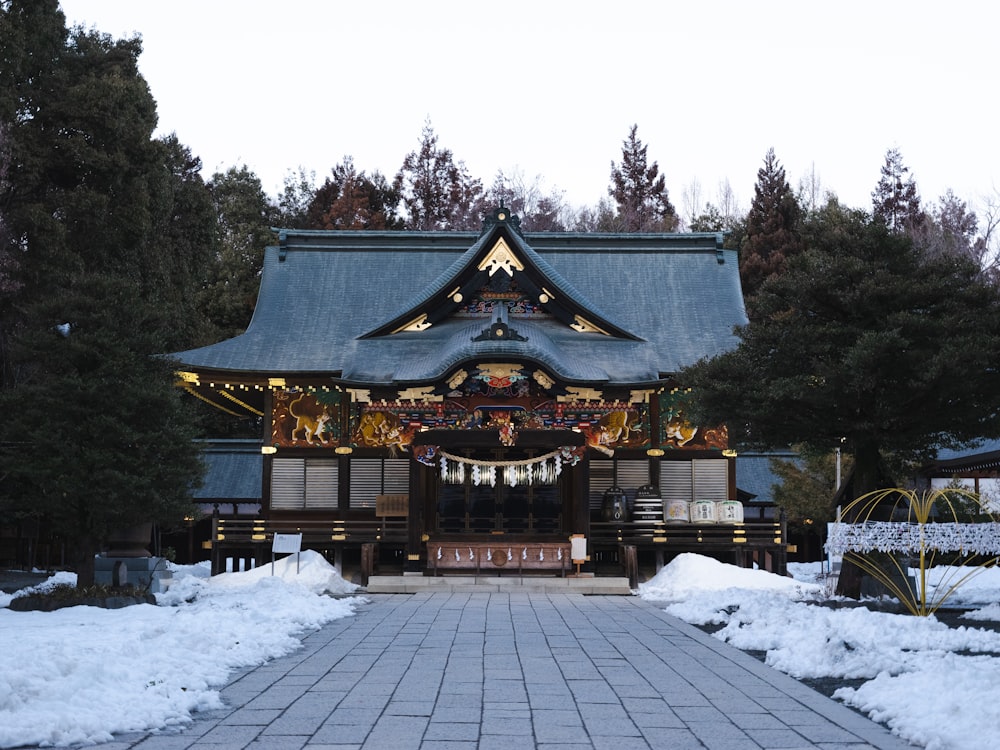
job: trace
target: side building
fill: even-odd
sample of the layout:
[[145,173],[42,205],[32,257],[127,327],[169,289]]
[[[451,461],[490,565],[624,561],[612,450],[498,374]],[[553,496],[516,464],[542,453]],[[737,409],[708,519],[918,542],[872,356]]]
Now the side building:
[[736,255],[717,234],[642,234],[522,233],[518,219],[501,206],[488,217],[481,232],[280,231],[278,245],[267,249],[257,307],[246,333],[208,347],[177,353],[179,384],[199,399],[227,411],[259,416],[264,426],[261,510],[256,520],[220,519],[213,533],[214,552],[266,545],[275,533],[303,533],[303,543],[337,559],[358,555],[366,575],[394,565],[411,572],[546,568],[566,571],[570,536],[585,544],[588,569],[618,569],[634,555],[661,564],[671,553],[700,549],[733,562],[784,572],[784,538],[779,522],[743,523],[726,426],[692,424],[685,416],[692,393],[674,376],[687,365],[735,346],[734,327],[746,323]]

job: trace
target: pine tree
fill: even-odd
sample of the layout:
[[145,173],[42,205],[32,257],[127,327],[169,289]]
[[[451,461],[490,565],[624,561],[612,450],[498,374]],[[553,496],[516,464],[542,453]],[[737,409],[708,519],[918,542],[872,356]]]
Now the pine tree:
[[915,181],[909,170],[903,163],[902,156],[898,148],[892,148],[887,150],[879,181],[872,195],[874,217],[884,223],[891,231],[898,232],[914,233],[921,228],[925,219],[920,203],[920,198]]
[[740,271],[744,294],[749,298],[755,294],[765,279],[783,271],[787,259],[803,250],[798,227],[802,212],[785,176],[785,170],[776,157],[773,148],[766,153],[763,166],[758,172],[754,198],[747,216],[740,258]]
[[623,144],[621,165],[611,164],[611,184],[607,192],[616,202],[618,231],[633,232],[667,232],[675,230],[679,221],[675,208],[670,202],[664,176],[660,174],[657,162],[647,163],[647,148],[637,136],[637,125],[633,125]]

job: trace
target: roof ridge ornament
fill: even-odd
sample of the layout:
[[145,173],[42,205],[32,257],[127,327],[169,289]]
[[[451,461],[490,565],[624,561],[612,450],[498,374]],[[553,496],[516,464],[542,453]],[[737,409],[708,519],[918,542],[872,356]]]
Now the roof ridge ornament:
[[502,302],[498,302],[494,308],[492,323],[489,327],[484,329],[480,334],[472,339],[472,341],[506,340],[517,341],[528,341],[527,337],[523,336],[515,329],[510,327],[508,321],[508,310],[506,304]]
[[484,235],[498,225],[502,225],[507,226],[523,238],[523,233],[521,229],[521,222],[520,217],[511,213],[509,208],[504,206],[502,199],[498,208],[494,209],[484,217],[483,224],[480,236]]

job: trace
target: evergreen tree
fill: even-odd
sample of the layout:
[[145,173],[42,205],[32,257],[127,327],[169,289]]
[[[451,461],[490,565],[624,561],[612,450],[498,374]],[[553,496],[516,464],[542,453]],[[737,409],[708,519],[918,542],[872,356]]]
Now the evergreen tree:
[[[834,451],[826,450],[818,452],[805,446],[796,446],[796,452],[799,456],[799,460],[787,460],[773,457],[770,461],[770,469],[781,482],[773,487],[775,503],[786,512],[787,521],[805,531],[810,526],[822,525],[835,519],[833,503],[837,488],[836,481],[838,456]],[[841,455],[841,476],[850,471],[851,465],[850,457]]]
[[297,172],[289,172],[284,179],[282,191],[278,198],[276,219],[277,227],[289,229],[311,229],[308,216],[309,208],[316,196],[315,172],[306,173],[305,169],[300,166]]
[[0,132],[3,136],[2,227],[0,306],[4,362],[0,407],[0,509],[36,514],[70,539],[77,550],[81,586],[92,580],[93,558],[109,528],[140,517],[150,520],[180,519],[190,508],[190,487],[200,471],[198,450],[190,440],[192,422],[178,404],[168,363],[152,356],[195,334],[190,319],[191,279],[200,277],[203,249],[196,244],[213,218],[199,198],[192,157],[174,140],[155,141],[156,105],[138,69],[139,39],[114,40],[96,31],[68,30],[55,1],[7,0],[0,4]]
[[156,324],[161,333],[161,351],[176,351],[213,342],[215,331],[210,321],[205,318],[198,307],[199,291],[204,283],[206,271],[218,254],[218,222],[211,194],[201,175],[202,162],[172,134],[159,140],[162,179],[155,181],[151,179],[153,204],[157,207],[153,214],[150,235],[151,252],[142,277],[143,295],[156,311]]
[[885,224],[891,231],[913,233],[920,229],[925,219],[920,203],[920,198],[915,181],[908,168],[904,166],[902,156],[898,148],[892,148],[887,150],[879,181],[872,195],[874,217]]
[[913,248],[912,241],[860,212],[846,211],[833,201],[811,221],[805,234],[807,250],[788,260],[785,273],[765,280],[754,300],[755,310],[748,325],[738,330],[739,345],[732,351],[695,365],[677,376],[700,394],[692,418],[704,423],[728,422],[735,439],[767,447],[802,443],[820,452],[841,445],[854,456],[853,486],[856,497],[879,487],[887,456],[915,456],[938,447],[1000,435],[1000,380],[994,363],[1000,358],[1000,291],[982,281],[976,265],[953,257],[929,259]]
[[675,208],[670,202],[664,176],[660,175],[657,162],[647,163],[647,148],[637,136],[637,125],[633,125],[628,136],[623,142],[621,165],[611,164],[611,184],[607,192],[617,204],[616,231],[633,232],[667,232],[676,230],[679,221]]
[[784,270],[786,259],[802,251],[802,244],[799,235],[800,208],[786,178],[784,168],[777,159],[773,148],[766,153],[763,167],[758,171],[755,193],[746,222],[740,257],[740,273],[744,294],[749,298],[755,294],[765,279]]
[[263,265],[264,249],[275,240],[271,227],[275,211],[263,189],[260,179],[244,165],[213,175],[207,186],[213,202],[217,220],[217,254],[207,273],[206,282],[200,296],[200,308],[214,326],[216,339],[230,338],[245,331],[255,307]]
[[915,243],[922,251],[930,256],[949,255],[970,259],[982,268],[986,251],[986,246],[983,238],[978,236],[978,219],[975,212],[969,210],[967,203],[959,198],[949,188],[933,208],[914,238]]
[[483,190],[481,182],[471,177],[462,161],[456,161],[451,150],[438,147],[438,138],[428,120],[422,129],[420,149],[408,154],[395,178],[394,187],[400,194],[406,214],[406,228],[416,230],[478,230],[482,227],[483,209],[482,200]]
[[30,366],[30,375],[15,388],[0,391],[0,411],[6,416],[0,425],[0,508],[16,515],[38,519],[67,541],[81,588],[94,584],[94,560],[111,532],[146,522],[177,523],[192,511],[191,492],[205,470],[194,442],[196,421],[175,385],[171,362],[151,355],[159,348],[155,321],[145,314],[153,309],[142,297],[139,285],[119,277],[86,273],[77,275],[58,297],[33,304],[29,324],[21,328],[16,351]]

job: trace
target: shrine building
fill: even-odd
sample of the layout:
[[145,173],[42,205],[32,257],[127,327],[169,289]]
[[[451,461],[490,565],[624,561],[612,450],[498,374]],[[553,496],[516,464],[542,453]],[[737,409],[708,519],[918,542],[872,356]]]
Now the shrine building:
[[736,346],[735,327],[747,323],[735,251],[723,248],[721,234],[526,233],[503,206],[487,217],[481,232],[280,230],[277,245],[266,249],[257,307],[245,334],[203,348],[177,353],[179,385],[198,398],[230,413],[257,416],[262,422],[260,511],[251,517],[216,512],[212,534],[214,566],[233,553],[269,559],[274,534],[302,533],[302,546],[320,550],[338,563],[357,560],[365,578],[388,571],[428,575],[633,574],[637,559],[658,564],[680,551],[703,551],[726,561],[785,572],[784,526],[770,513],[757,512],[737,488],[736,459],[724,425],[691,424],[685,413],[693,393],[674,377],[686,366]]

